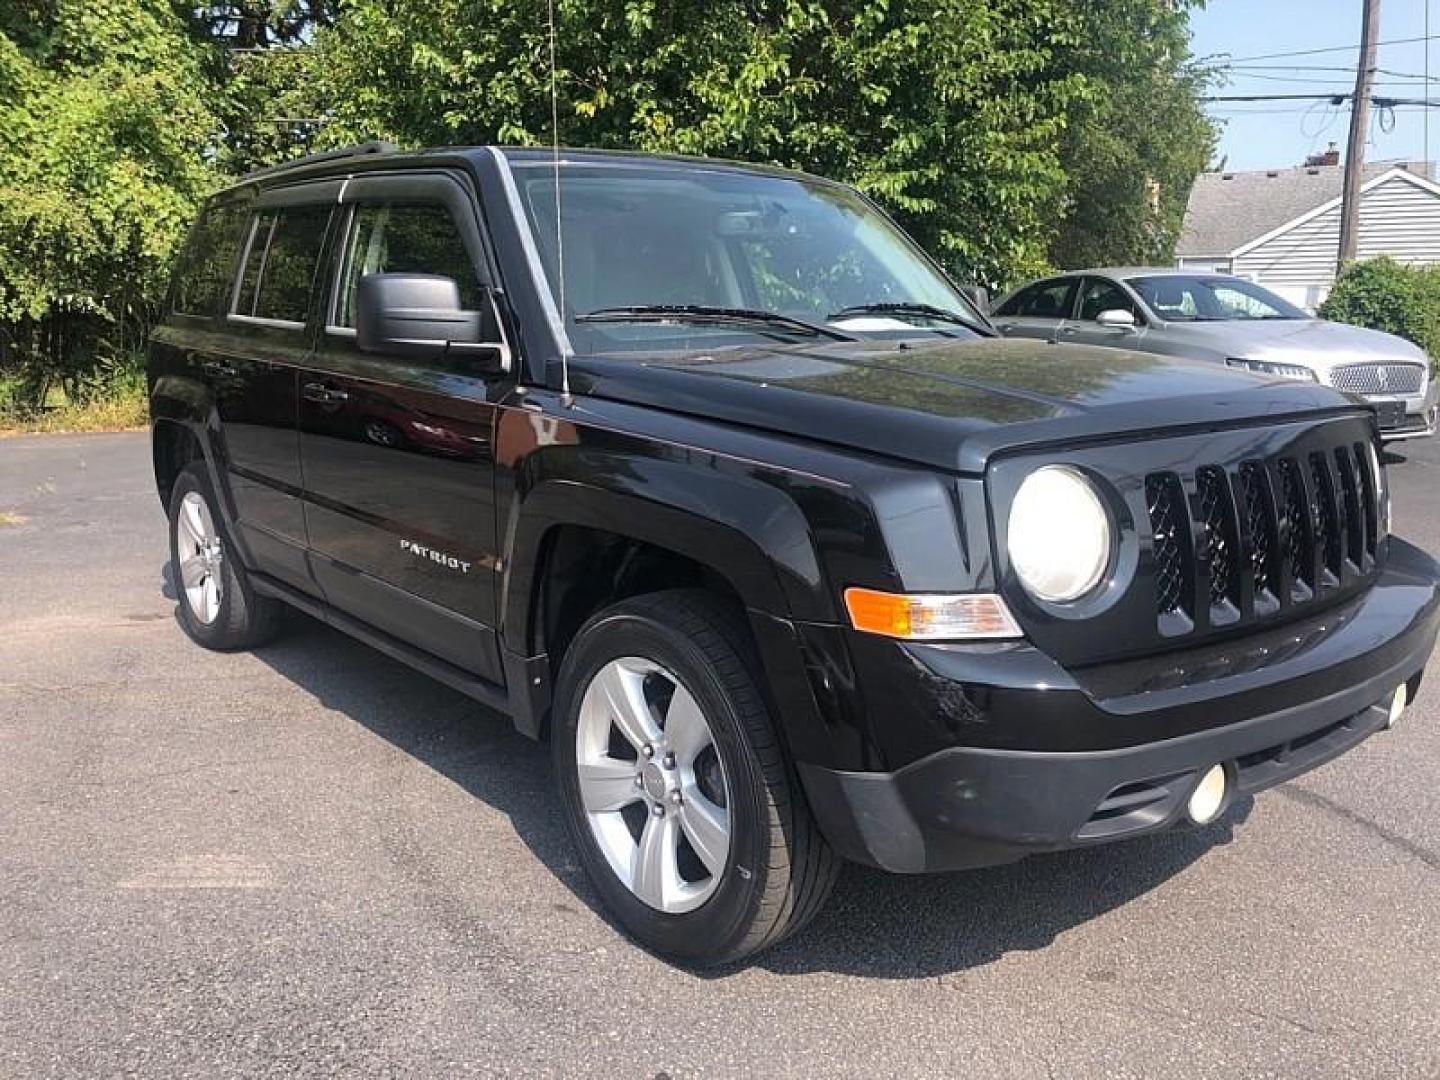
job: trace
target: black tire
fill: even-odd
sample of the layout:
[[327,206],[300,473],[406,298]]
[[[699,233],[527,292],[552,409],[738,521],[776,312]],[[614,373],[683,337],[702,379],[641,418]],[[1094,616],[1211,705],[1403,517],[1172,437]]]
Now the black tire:
[[[171,580],[175,590],[181,625],[190,638],[205,648],[218,651],[233,651],[255,648],[273,639],[280,630],[284,604],[274,599],[255,594],[227,532],[204,463],[196,460],[184,468],[175,481],[169,505]],[[216,575],[220,584],[218,611],[207,623],[193,607],[182,577],[179,518],[187,496],[193,493],[204,500],[219,539],[221,554]]]
[[[551,737],[553,755],[567,823],[585,869],[608,909],[628,933],[649,950],[685,965],[705,966],[735,962],[773,945],[805,924],[824,906],[840,864],[816,826],[758,688],[754,652],[744,622],[731,607],[702,591],[676,590],[634,597],[598,613],[578,632],[561,665]],[[730,837],[728,856],[710,897],[693,910],[672,915],[646,904],[617,876],[593,835],[581,800],[576,749],[580,704],[586,687],[605,665],[624,656],[656,662],[675,676],[701,707],[728,782]]]

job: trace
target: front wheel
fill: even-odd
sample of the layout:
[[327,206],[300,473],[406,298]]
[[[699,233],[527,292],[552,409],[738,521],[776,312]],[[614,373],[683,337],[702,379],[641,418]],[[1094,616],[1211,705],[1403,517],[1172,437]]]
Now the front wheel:
[[577,635],[561,667],[552,744],[567,820],[587,871],[610,911],[646,948],[684,963],[709,964],[738,960],[780,940],[807,922],[824,903],[839,863],[820,836],[786,760],[758,689],[745,627],[728,608],[702,592],[673,591],[629,599],[596,615]]

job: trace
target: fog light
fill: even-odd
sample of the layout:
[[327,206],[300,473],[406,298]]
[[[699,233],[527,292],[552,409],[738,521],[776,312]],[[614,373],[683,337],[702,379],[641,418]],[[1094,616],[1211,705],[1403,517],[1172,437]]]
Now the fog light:
[[1395,690],[1389,706],[1386,727],[1391,729],[1401,717],[1408,703],[1408,696],[1406,684],[1402,683]]
[[1227,778],[1226,771],[1222,765],[1215,765],[1206,772],[1190,798],[1187,809],[1188,816],[1193,823],[1203,825],[1213,821],[1218,815],[1224,803],[1227,787]]

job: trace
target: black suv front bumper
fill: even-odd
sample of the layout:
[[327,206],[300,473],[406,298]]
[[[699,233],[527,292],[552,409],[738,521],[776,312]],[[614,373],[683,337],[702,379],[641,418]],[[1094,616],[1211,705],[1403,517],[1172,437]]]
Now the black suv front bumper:
[[[898,691],[896,671],[912,670],[911,707],[945,709],[957,698],[989,705],[974,732],[991,745],[954,745],[930,752],[892,772],[857,772],[798,765],[808,799],[831,845],[851,859],[901,873],[946,870],[1009,862],[1035,852],[1088,845],[1165,829],[1186,820],[1186,802],[1205,771],[1219,763],[1227,769],[1231,800],[1292,778],[1342,754],[1385,725],[1392,696],[1402,683],[1412,701],[1440,625],[1440,566],[1417,548],[1393,538],[1386,568],[1373,587],[1347,605],[1186,658],[1174,656],[1077,673],[1047,672],[1029,647],[983,659],[959,647],[941,649],[884,643],[904,654],[904,664],[889,664],[889,694]],[[1044,727],[1052,731],[1053,745],[1006,746],[1016,731],[1033,744]],[[990,668],[1001,674],[997,685],[977,686],[973,676]],[[1006,670],[1031,672],[1029,687],[1005,675]],[[1114,744],[1074,748],[1077,740]]]

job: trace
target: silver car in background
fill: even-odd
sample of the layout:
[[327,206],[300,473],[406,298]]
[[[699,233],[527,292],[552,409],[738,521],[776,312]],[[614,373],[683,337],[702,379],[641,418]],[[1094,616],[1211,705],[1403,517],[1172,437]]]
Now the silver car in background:
[[1314,380],[1363,397],[1376,409],[1385,441],[1432,435],[1437,422],[1437,390],[1428,355],[1413,343],[1386,333],[1317,319],[1259,285],[1231,275],[1157,268],[1108,268],[1073,272],[1042,280],[1017,290],[992,308],[991,319],[1003,335],[1122,348],[1219,362],[1275,376]]

